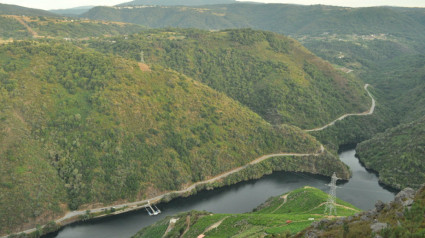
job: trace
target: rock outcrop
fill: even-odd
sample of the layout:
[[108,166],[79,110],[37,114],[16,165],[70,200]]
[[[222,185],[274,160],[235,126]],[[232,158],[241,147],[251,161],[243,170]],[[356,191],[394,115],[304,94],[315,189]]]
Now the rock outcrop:
[[295,237],[304,237],[308,238],[325,237],[387,237],[397,231],[398,237],[423,237],[425,234],[425,228],[420,225],[425,223],[425,183],[421,188],[416,191],[410,188],[406,188],[401,191],[395,196],[394,201],[387,203],[381,201],[377,201],[374,209],[356,214],[357,215],[346,217],[341,217],[334,219],[325,219],[316,222],[302,232],[298,233]]

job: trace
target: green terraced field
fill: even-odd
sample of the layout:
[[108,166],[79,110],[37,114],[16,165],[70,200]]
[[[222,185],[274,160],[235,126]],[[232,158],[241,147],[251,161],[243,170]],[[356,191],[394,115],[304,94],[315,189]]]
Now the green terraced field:
[[[173,228],[164,235],[167,225],[171,218],[169,217],[151,226],[145,228],[135,235],[134,238],[151,237],[196,237],[202,234],[208,237],[273,237],[277,235],[288,234],[295,234],[309,226],[315,221],[325,218],[334,218],[324,215],[325,203],[327,199],[327,194],[320,190],[315,188],[306,186],[295,190],[281,196],[272,197],[251,212],[242,214],[214,214],[206,212],[193,211],[179,214],[172,218],[178,219]],[[337,198],[337,212],[338,216],[349,216],[361,211],[350,204]]]

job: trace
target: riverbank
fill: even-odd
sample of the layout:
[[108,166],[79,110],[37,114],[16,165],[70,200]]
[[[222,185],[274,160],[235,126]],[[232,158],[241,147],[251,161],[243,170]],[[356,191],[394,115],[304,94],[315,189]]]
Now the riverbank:
[[[347,180],[350,175],[345,165],[335,158],[322,147],[318,152],[314,154],[297,154],[293,153],[287,154],[276,154],[267,156],[263,156],[253,161],[249,164],[217,176],[208,180],[196,183],[182,190],[168,192],[145,200],[122,204],[113,205],[89,210],[82,210],[69,213],[65,216],[57,220],[56,224],[61,227],[84,220],[92,220],[101,217],[116,215],[133,211],[145,208],[148,201],[153,204],[163,203],[167,203],[177,198],[192,196],[203,190],[211,190],[235,184],[244,181],[257,179],[277,171],[305,172],[312,174],[317,174],[330,176],[326,170],[322,170],[319,168],[334,168],[328,171],[339,171],[339,176]],[[34,229],[28,232],[36,232]],[[114,212],[110,212],[113,208]]]
[[[92,237],[112,238],[119,237],[131,237],[141,229],[167,217],[194,210],[225,214],[235,213],[236,214],[251,212],[254,207],[272,197],[306,186],[318,188],[327,193],[329,190],[328,184],[330,180],[328,177],[306,173],[282,172],[273,172],[272,174],[263,176],[259,179],[245,181],[229,186],[225,186],[211,190],[204,190],[185,198],[176,198],[168,203],[163,203],[156,205],[163,212],[156,216],[149,216],[145,210],[134,211],[114,216],[82,222],[72,224],[67,226],[57,233],[44,238],[69,238]],[[352,178],[346,182],[338,182],[337,197],[343,200],[348,201],[363,210],[368,210],[372,208],[377,200],[388,201],[393,199],[394,193],[388,191],[377,183],[377,178],[373,173],[369,174],[358,162],[354,155],[355,153],[353,149],[340,153],[340,159],[350,164],[352,171]]]

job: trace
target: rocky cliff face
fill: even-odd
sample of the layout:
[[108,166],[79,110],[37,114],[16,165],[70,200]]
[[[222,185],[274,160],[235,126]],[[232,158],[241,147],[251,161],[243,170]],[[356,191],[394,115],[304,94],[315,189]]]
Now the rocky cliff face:
[[421,188],[416,191],[410,188],[406,188],[396,195],[394,201],[386,204],[381,201],[376,202],[374,209],[357,214],[353,216],[344,217],[333,220],[324,219],[313,224],[302,232],[296,235],[296,237],[306,237],[310,238],[319,237],[373,237],[377,238],[382,237],[425,237],[425,183]]

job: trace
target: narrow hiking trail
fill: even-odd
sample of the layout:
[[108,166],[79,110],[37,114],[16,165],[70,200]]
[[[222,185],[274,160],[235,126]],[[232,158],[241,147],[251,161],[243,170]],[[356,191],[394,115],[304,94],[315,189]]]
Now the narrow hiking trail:
[[[147,199],[139,201],[126,203],[93,209],[89,210],[93,213],[101,212],[112,208],[117,209],[124,209],[113,214],[122,213],[138,209],[144,208],[148,202],[154,203],[158,202],[165,197],[174,194],[182,194],[187,193],[195,189],[196,186],[215,182],[228,176],[235,173],[247,168],[248,166],[257,164],[263,161],[273,157],[293,156],[296,157],[315,156],[319,156],[326,150],[322,144],[319,150],[315,153],[279,153],[264,155],[252,161],[247,164],[218,175],[206,180],[194,183],[186,188],[178,191],[173,191],[169,192]],[[326,128],[335,124],[335,122],[343,119],[349,116],[362,116],[371,115],[374,113],[375,105],[375,101],[373,97],[367,88],[371,85],[365,84],[364,88],[367,92],[369,96],[372,100],[372,104],[369,110],[365,112],[361,113],[357,113],[345,114],[332,122],[322,127],[308,130],[304,130],[305,132],[318,131],[326,129]],[[77,217],[86,214],[86,210],[79,210],[77,211],[71,211],[67,213],[61,218],[54,221],[57,223],[61,223],[69,219]],[[32,229],[29,229],[21,232],[27,233],[31,233],[36,231],[36,227]],[[7,238],[7,236],[4,236],[0,238]]]
[[179,219],[175,219],[174,218],[170,219],[169,224],[165,232],[162,237],[164,237],[174,228],[176,223]]
[[281,204],[275,209],[270,213],[272,213],[276,212],[278,210],[285,204],[286,204],[287,200],[287,198],[289,194],[285,194],[287,195],[284,195],[280,198],[282,198],[285,200],[281,203],[283,204]]
[[186,218],[186,224],[187,224],[186,228],[183,233],[184,234],[181,234],[179,238],[185,237],[184,236],[189,230],[190,228],[191,218],[189,214]]
[[201,235],[206,233],[214,229],[219,227],[222,223],[224,220],[228,218],[228,217],[229,216],[225,217],[217,222],[208,227],[206,230],[201,233]]

